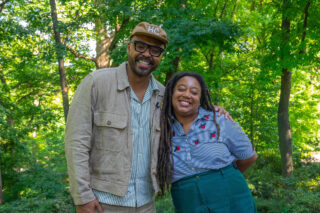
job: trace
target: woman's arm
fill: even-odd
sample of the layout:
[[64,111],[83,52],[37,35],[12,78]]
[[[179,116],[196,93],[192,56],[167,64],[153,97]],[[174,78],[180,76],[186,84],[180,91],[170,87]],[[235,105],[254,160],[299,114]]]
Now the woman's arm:
[[238,168],[242,173],[246,170],[257,160],[258,156],[255,152],[254,155],[248,159],[242,160],[237,160],[236,163]]

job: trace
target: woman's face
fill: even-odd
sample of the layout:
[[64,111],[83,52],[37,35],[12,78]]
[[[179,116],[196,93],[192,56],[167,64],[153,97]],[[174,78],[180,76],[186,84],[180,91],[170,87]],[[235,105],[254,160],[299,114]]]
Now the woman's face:
[[201,88],[200,84],[196,78],[189,76],[185,76],[178,80],[173,90],[172,103],[174,114],[177,116],[183,117],[196,116],[198,115],[198,109],[200,105],[201,92]]

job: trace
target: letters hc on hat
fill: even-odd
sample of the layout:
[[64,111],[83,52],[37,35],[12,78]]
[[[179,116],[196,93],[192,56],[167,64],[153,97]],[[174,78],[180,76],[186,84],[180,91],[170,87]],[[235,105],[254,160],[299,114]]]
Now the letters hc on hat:
[[135,27],[130,37],[130,39],[135,35],[143,35],[151,37],[161,41],[162,42],[163,42],[166,46],[168,42],[166,33],[163,29],[156,25],[147,23],[148,22],[141,22]]

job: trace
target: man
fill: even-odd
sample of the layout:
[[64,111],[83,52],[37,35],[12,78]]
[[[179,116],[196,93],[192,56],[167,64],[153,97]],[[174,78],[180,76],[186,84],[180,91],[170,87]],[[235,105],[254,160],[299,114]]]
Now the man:
[[77,212],[136,212],[155,212],[154,194],[159,190],[156,179],[156,170],[158,143],[160,136],[160,106],[163,98],[164,88],[151,74],[159,65],[168,42],[166,32],[158,26],[144,22],[135,27],[132,33],[127,47],[128,61],[115,68],[101,69],[90,73],[80,84],[73,98],[69,113],[65,136],[67,162],[72,196],[77,207]]

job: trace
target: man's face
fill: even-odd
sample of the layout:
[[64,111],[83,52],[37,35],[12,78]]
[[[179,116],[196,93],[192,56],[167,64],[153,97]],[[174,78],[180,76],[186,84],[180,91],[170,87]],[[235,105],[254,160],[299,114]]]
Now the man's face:
[[[163,54],[161,51],[161,53],[158,57],[156,56],[158,52],[157,52],[159,47],[160,48],[164,49],[164,44],[160,41],[150,37],[141,35],[136,35],[131,38],[130,44],[129,42],[127,49],[128,57],[129,70],[130,68],[135,75],[142,77],[147,76],[153,71],[157,68],[160,63]],[[148,46],[146,50],[143,53],[143,46]]]

